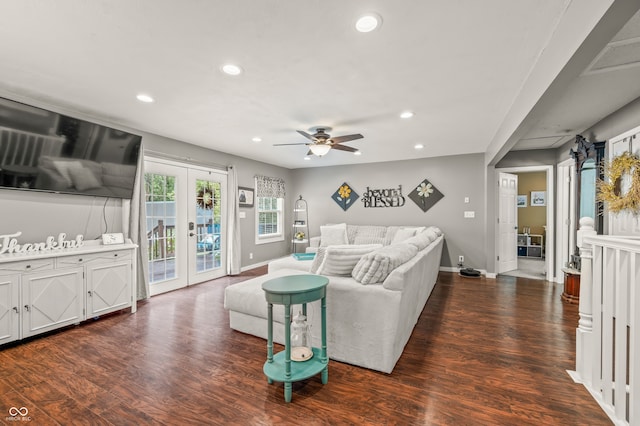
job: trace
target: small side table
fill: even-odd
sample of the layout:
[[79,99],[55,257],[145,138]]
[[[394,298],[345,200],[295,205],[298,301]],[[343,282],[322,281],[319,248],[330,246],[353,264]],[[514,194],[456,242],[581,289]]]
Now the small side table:
[[564,273],[564,290],[561,296],[562,300],[574,304],[579,304],[580,288],[580,271],[572,268],[561,268]]
[[[291,402],[292,396],[292,382],[303,380],[320,373],[322,384],[326,384],[328,380],[328,363],[326,337],[326,287],[329,282],[329,278],[319,275],[293,275],[271,279],[262,284],[268,306],[268,326],[267,359],[264,365],[263,370],[270,385],[275,381],[284,382],[284,394],[286,402]],[[321,299],[321,349],[313,347],[313,357],[305,361],[292,363],[291,359],[290,328],[291,317],[290,307],[295,304],[302,304],[304,314],[306,317],[306,303]],[[284,324],[285,338],[285,350],[273,355],[273,304],[284,304],[285,320]]]

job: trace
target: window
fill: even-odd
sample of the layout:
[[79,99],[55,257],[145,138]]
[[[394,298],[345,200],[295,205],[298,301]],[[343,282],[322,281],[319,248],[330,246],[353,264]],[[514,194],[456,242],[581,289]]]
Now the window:
[[257,206],[256,213],[256,244],[266,243],[284,240],[283,225],[283,209],[284,199],[273,197],[256,197],[256,202]]
[[284,232],[283,228],[284,218],[283,211],[285,192],[285,183],[283,179],[275,177],[260,176],[256,176],[255,179],[256,196],[255,200],[256,210],[256,244],[261,244],[275,242],[284,240]]

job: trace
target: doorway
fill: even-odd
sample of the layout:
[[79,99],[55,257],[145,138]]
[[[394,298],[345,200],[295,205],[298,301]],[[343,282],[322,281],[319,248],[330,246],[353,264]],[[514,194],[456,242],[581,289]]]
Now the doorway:
[[[517,262],[509,262],[509,268],[505,268],[505,263],[500,261],[500,255],[496,260],[496,270],[499,274],[532,278],[553,281],[555,273],[553,268],[555,252],[554,223],[554,183],[553,166],[528,166],[496,169],[498,176],[509,174],[516,175],[519,188],[524,188],[522,183],[528,177],[535,173],[539,174],[543,179],[524,190],[519,189],[515,200],[517,215],[521,219],[517,220],[515,225],[517,233],[511,247],[515,247]],[[505,219],[501,217],[501,212],[513,210],[513,202],[510,197],[498,196],[497,223]],[[502,247],[506,249],[507,245],[501,242],[503,235],[498,225],[496,229],[496,247]],[[527,207],[535,217],[522,215]]]
[[226,275],[225,233],[226,219],[226,172],[218,171],[162,159],[145,158],[145,189],[147,216],[147,239],[149,256],[147,265],[149,273],[150,292],[152,296]]

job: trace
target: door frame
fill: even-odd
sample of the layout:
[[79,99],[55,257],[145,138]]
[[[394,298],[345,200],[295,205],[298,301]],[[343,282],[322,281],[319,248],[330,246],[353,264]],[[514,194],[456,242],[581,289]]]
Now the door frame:
[[557,164],[557,191],[558,195],[557,216],[556,258],[556,274],[555,281],[562,284],[564,281],[563,265],[569,261],[569,252],[575,245],[575,230],[576,224],[574,224],[576,191],[575,190],[575,162],[572,158]]
[[[541,166],[527,166],[500,168],[495,168],[496,178],[496,183],[500,172],[513,174],[540,171],[546,172],[547,211],[546,212],[546,218],[547,224],[545,246],[545,257],[546,281],[554,281],[555,269],[555,181],[554,170],[555,166],[551,165],[543,165]],[[496,197],[496,203],[494,223],[497,223],[499,211],[499,197]],[[498,248],[499,229],[496,225],[494,235],[495,247]],[[494,259],[494,271],[498,270],[498,262],[497,255]]]

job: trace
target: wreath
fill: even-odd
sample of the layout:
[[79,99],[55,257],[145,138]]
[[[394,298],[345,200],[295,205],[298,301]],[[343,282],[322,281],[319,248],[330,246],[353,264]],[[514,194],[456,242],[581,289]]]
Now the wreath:
[[[636,214],[640,212],[640,158],[636,155],[627,152],[625,152],[613,159],[606,169],[606,173],[608,178],[608,182],[602,181],[598,181],[598,200],[607,202],[609,211],[616,213],[627,210]],[[622,176],[629,175],[631,179],[631,186],[627,192],[623,197],[621,188]]]
[[213,191],[210,185],[203,185],[197,192],[197,202],[198,206],[204,209],[211,210],[213,207],[213,203],[214,199],[213,195]]

